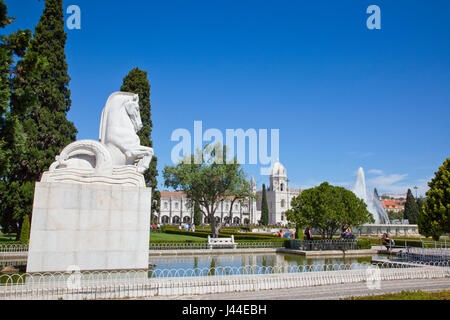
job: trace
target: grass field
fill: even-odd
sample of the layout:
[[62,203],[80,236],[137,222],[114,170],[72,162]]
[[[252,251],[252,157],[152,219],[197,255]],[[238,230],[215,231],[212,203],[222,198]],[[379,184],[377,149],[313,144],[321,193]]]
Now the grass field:
[[403,291],[399,293],[391,294],[376,295],[361,297],[352,297],[345,300],[450,300],[450,290],[447,290],[435,292],[429,292],[418,290],[416,291]]
[[202,241],[206,242],[207,240],[208,239],[200,237],[183,235],[171,234],[161,233],[155,232],[151,232],[150,237],[150,242],[153,240],[191,240]]

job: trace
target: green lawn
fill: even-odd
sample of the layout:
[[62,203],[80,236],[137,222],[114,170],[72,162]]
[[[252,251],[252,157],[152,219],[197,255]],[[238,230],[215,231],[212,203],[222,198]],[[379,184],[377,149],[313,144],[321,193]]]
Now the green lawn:
[[447,290],[435,292],[429,292],[418,290],[416,291],[403,291],[399,293],[392,294],[374,295],[362,297],[352,297],[345,300],[450,300],[450,290]]
[[170,234],[154,232],[151,232],[150,237],[150,242],[153,240],[193,240],[202,241],[206,242],[207,240],[208,239],[200,237],[194,236],[180,235],[174,234]]

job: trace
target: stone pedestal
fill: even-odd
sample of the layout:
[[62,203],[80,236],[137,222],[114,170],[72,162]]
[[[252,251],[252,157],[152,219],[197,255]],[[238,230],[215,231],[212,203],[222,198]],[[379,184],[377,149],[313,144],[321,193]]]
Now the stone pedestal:
[[73,270],[99,270],[148,269],[150,220],[151,200],[151,189],[143,187],[132,187],[117,185],[65,183],[60,182],[36,182],[27,267],[27,272],[51,272]]

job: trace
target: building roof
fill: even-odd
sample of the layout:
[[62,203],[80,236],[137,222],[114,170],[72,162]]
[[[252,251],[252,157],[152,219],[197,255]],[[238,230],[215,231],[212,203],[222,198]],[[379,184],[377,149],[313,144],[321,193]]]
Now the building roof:
[[382,200],[381,203],[383,207],[387,209],[392,208],[403,208],[406,201],[404,200]]
[[161,198],[185,198],[186,196],[186,194],[182,191],[160,191]]

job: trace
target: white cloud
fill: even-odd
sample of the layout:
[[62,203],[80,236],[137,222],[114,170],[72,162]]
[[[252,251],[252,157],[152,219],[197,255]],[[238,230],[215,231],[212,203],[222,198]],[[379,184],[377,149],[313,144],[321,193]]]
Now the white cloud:
[[375,169],[371,169],[367,171],[369,174],[382,175],[384,174],[383,170]]
[[376,188],[380,194],[385,193],[406,193],[408,189],[412,190],[415,196],[415,191],[414,186],[418,187],[417,188],[417,196],[423,196],[429,188],[428,188],[426,179],[419,179],[415,181],[406,181],[408,174],[392,174],[388,175],[384,174],[380,174],[375,177],[366,180],[366,185],[371,189]]

